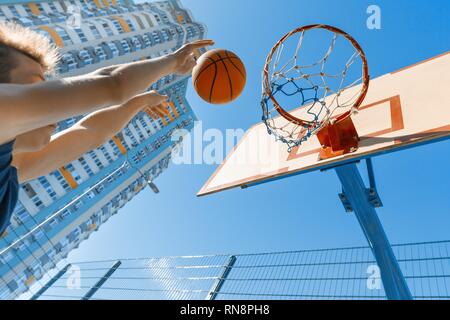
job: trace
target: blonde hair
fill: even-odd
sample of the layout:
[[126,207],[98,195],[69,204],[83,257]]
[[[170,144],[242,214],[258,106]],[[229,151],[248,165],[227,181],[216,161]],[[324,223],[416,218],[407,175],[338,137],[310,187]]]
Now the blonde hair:
[[52,73],[59,60],[59,55],[57,47],[46,37],[37,32],[13,22],[0,22],[0,78],[7,77],[11,69],[13,69],[14,65],[11,54],[14,50],[28,56],[36,61],[44,68],[47,73]]

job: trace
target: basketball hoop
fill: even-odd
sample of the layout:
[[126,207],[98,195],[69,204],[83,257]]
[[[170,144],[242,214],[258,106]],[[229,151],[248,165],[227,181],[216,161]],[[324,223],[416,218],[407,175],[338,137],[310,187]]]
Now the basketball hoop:
[[[300,27],[290,32],[280,39],[272,49],[267,58],[263,72],[261,105],[263,110],[262,120],[266,124],[268,132],[287,145],[290,152],[314,135],[318,136],[323,148],[320,157],[324,159],[351,152],[356,151],[359,139],[351,117],[361,105],[367,93],[369,82],[368,66],[366,57],[361,47],[355,39],[340,29],[328,25],[316,24]],[[312,58],[313,62],[305,65],[300,64],[307,57],[301,57],[306,41],[305,36],[315,30],[320,31],[327,41],[330,37],[330,43],[323,54],[318,58]],[[347,46],[351,53],[349,58],[343,53],[346,61],[341,70],[333,71],[327,70],[339,67],[339,63],[330,63],[331,58],[342,57],[334,53],[338,48],[338,38],[342,38],[346,41],[342,46]],[[317,56],[317,43],[323,44],[327,42],[317,37],[314,44],[312,56]],[[353,81],[348,80],[358,63],[360,65]]]

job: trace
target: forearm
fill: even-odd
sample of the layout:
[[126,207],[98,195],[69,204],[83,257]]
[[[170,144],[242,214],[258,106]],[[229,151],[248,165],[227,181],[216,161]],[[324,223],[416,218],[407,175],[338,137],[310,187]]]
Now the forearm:
[[135,97],[124,104],[107,108],[91,113],[79,121],[76,125],[85,128],[91,137],[91,142],[95,148],[104,143],[108,139],[122,130],[136,115],[143,108],[144,103],[140,97]]
[[[162,77],[173,72],[175,63],[171,55],[164,57],[103,68],[92,73],[80,76],[48,82],[36,86],[36,90],[29,90],[28,97],[30,103],[36,102],[34,108],[26,108],[27,117],[18,115],[17,119],[27,118],[28,122],[24,123],[24,133],[71,117],[89,113],[111,105],[120,105],[148,89],[152,84]],[[38,108],[41,103],[44,108]],[[16,128],[20,125],[16,121]]]
[[85,75],[30,85],[15,85],[5,84],[0,87],[0,112],[3,116],[0,120],[0,125],[3,129],[0,133],[0,142],[8,141],[22,134],[71,117],[86,114],[113,105],[119,105],[148,89],[152,83],[164,76],[173,72],[175,63],[172,55],[159,58],[103,68]]
[[0,125],[2,129],[0,133],[0,141],[6,141],[24,133],[55,123],[68,118],[92,112],[108,106],[123,103],[122,98],[119,92],[117,82],[111,77],[94,74],[80,76],[50,81],[43,83],[28,85],[0,84],[0,115]]
[[122,100],[126,100],[146,90],[155,82],[161,78],[175,72],[176,64],[176,58],[171,54],[162,57],[135,62],[108,67],[95,71],[96,74],[111,76],[118,85],[122,99]]
[[[53,100],[53,95],[55,100],[59,100],[58,91],[72,91],[75,99],[70,99],[63,105],[66,113],[66,118],[76,115],[83,114],[97,110],[106,106],[125,104],[126,109],[130,109],[137,102],[136,95],[140,94],[147,90],[154,82],[165,76],[174,72],[176,64],[173,55],[166,55],[162,57],[112,66],[106,67],[85,75],[61,80],[54,83],[55,88],[48,98]],[[72,103],[73,100],[79,102]]]
[[53,136],[49,144],[41,150],[35,152],[23,153],[14,155],[13,164],[18,169],[19,181],[23,182],[31,180],[49,173],[80,157],[87,152],[100,146],[126,126],[129,122],[139,111],[143,107],[142,102],[139,98],[135,98],[122,105],[107,108],[93,113],[85,117],[72,127]]

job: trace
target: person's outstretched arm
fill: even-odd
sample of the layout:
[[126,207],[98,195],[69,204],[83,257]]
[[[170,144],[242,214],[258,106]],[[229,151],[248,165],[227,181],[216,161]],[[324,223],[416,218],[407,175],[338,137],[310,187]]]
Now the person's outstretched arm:
[[167,96],[163,96],[153,91],[136,96],[122,105],[108,108],[95,112],[87,116],[70,128],[60,132],[51,138],[50,143],[41,150],[34,152],[22,153],[14,154],[12,165],[17,168],[18,176],[20,183],[45,175],[78,158],[87,152],[98,147],[124,128],[134,117],[139,112],[145,110],[154,118],[168,114],[168,108]]
[[144,92],[150,85],[162,77],[172,73],[183,74],[191,72],[196,63],[194,57],[194,50],[213,44],[211,40],[202,40],[188,44],[171,54],[158,58],[103,68],[91,73],[81,76],[26,85],[22,84],[0,84],[0,144],[10,141],[20,134],[50,125],[71,117],[88,113],[108,106],[121,104],[137,94]]

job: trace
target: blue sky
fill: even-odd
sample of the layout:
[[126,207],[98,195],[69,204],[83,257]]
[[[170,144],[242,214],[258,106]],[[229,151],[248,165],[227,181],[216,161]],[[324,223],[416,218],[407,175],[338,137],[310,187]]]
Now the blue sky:
[[[365,239],[353,214],[345,213],[337,196],[341,187],[334,171],[311,173],[244,190],[238,189],[199,199],[195,194],[217,167],[206,165],[172,165],[156,182],[161,191],[158,196],[146,189],[69,256],[72,261],[136,257],[259,252],[359,245],[366,245]],[[216,40],[216,47],[226,48],[238,54],[246,64],[248,77],[246,90],[236,102],[223,106],[214,106],[204,103],[189,86],[188,98],[204,128],[248,128],[260,119],[260,91],[261,71],[268,51],[277,40],[288,31],[301,25],[320,23],[335,25],[353,35],[360,43],[367,54],[372,78],[450,50],[450,21],[445,13],[450,9],[449,1],[302,1],[232,0],[222,1],[200,0],[182,0],[183,5],[191,10],[196,20],[203,22],[209,29],[208,37]],[[450,154],[450,140],[375,158],[374,163],[379,190],[384,206],[378,214],[392,243],[416,241],[449,239],[450,226],[450,171],[448,167]],[[366,9],[371,3],[381,7],[382,30],[370,30],[366,28]]]

